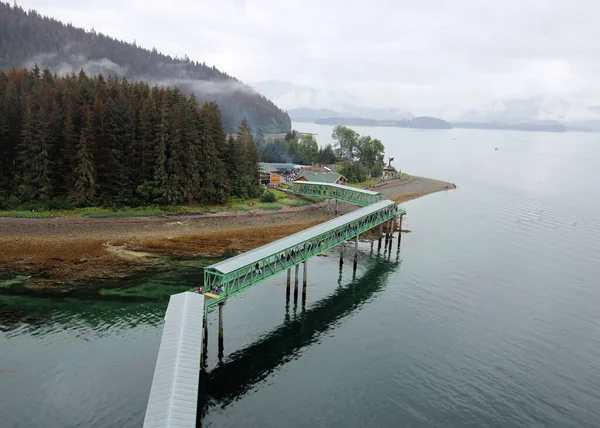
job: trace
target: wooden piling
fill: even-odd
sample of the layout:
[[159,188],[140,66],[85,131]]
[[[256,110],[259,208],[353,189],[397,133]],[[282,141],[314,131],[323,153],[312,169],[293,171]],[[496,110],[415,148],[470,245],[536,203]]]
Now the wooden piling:
[[353,270],[356,271],[357,267],[358,259],[358,247],[359,237],[358,234],[355,238],[355,246],[354,251],[355,249],[354,256]]
[[304,306],[304,304],[306,299],[307,285],[307,262],[306,260],[303,264],[303,281],[302,298],[302,302]]
[[295,265],[295,272],[294,291],[294,301],[296,304],[298,296],[299,276],[299,264]]
[[201,370],[205,370],[207,366],[208,350],[207,351],[208,343],[208,324],[206,314],[205,315],[203,321],[203,330],[202,345],[201,366]]
[[224,337],[223,318],[223,314],[224,302],[220,302],[218,306],[218,321],[219,325],[218,338],[218,358],[221,362],[223,358],[224,344]]
[[398,249],[400,248],[402,229],[402,225],[403,215],[401,215],[399,219],[399,226],[398,243]]

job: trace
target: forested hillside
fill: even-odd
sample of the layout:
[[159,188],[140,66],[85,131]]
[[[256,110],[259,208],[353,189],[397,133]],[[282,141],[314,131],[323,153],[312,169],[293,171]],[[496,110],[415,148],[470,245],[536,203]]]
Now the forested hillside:
[[50,208],[66,208],[70,206],[103,206],[200,203],[221,203],[232,197],[253,197],[260,193],[257,151],[247,121],[243,119],[236,139],[226,136],[219,107],[214,101],[200,105],[194,95],[186,96],[177,88],[150,86],[143,82],[130,83],[125,79],[90,77],[83,72],[59,77],[44,69],[0,71],[0,209],[12,209],[26,205]]
[[220,106],[226,130],[234,132],[244,115],[252,127],[260,127],[267,133],[287,132],[292,128],[289,116],[270,101],[243,83],[215,68],[187,59],[176,59],[153,50],[144,49],[134,44],[123,42],[93,31],[89,32],[41,15],[34,11],[25,12],[22,8],[0,2],[0,69],[7,70],[11,67],[32,66],[35,62],[42,68],[46,66],[58,73],[83,70],[90,74],[101,72],[125,76],[130,80],[144,80],[154,83],[176,85],[185,92],[193,91],[199,102],[216,101]]

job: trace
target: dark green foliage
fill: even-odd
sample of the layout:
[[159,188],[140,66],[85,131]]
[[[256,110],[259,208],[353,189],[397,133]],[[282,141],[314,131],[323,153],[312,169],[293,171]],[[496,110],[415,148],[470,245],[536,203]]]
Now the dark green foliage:
[[[76,205],[84,205],[92,201],[95,194],[95,175],[94,164],[91,152],[91,146],[95,144],[93,141],[94,137],[93,118],[90,110],[86,108],[86,121],[85,126],[81,129],[79,141],[76,148],[75,160],[73,173],[74,179],[74,185],[71,191],[70,198]],[[67,122],[66,126],[70,126]]]
[[337,158],[330,144],[320,149],[316,140],[312,134],[306,134],[299,138],[296,130],[286,133],[284,140],[277,138],[266,141],[263,134],[258,131],[255,137],[258,153],[259,151],[261,161],[275,163],[280,162],[301,164],[306,165],[317,164],[327,165],[334,164]]
[[259,185],[260,177],[258,162],[259,158],[251,131],[251,129],[245,117],[244,117],[239,128],[235,144],[236,148],[232,149],[230,141],[230,151],[235,154],[235,158],[231,158],[229,164],[233,168],[235,168],[239,183],[232,191],[234,196],[243,197],[256,197],[260,195],[260,189]]
[[228,175],[223,173],[226,169],[228,162],[228,152],[226,142],[227,137],[225,133],[222,121],[220,108],[214,101],[203,105],[200,111],[200,119],[203,124],[202,133],[203,143],[198,153],[199,159],[199,163],[204,166],[200,171],[200,187],[202,192],[201,199],[209,201],[213,203],[221,203],[229,199],[231,191],[231,179]]
[[320,149],[317,158],[319,163],[324,164],[322,165],[334,164],[337,160],[335,153],[333,149],[332,145],[328,145],[323,148]]
[[[250,124],[271,133],[288,132],[291,128],[291,121],[287,113],[240,81],[206,64],[192,61],[188,58],[176,58],[158,53],[155,49],[150,50],[139,47],[134,43],[128,43],[111,38],[93,30],[89,32],[41,15],[34,11],[26,11],[20,7],[0,2],[0,69],[7,70],[11,67],[19,67],[35,61],[44,61],[44,65],[56,70],[69,63],[77,70],[81,68],[98,71],[104,62],[109,64],[107,71],[122,70],[131,79],[148,79],[154,82],[174,81],[182,91],[195,93],[199,104],[212,101],[218,102],[222,110],[222,119],[226,130],[233,132],[244,116]],[[42,72],[38,69],[36,78],[41,78],[49,83],[55,78],[50,71]],[[79,95],[88,105],[93,102],[90,89],[84,89]],[[131,113],[130,106],[120,105],[114,110],[127,115]],[[126,135],[132,138],[128,144],[136,143],[137,136]],[[131,115],[124,117],[123,127],[127,121],[133,119]],[[113,179],[117,178],[122,172],[114,171]],[[0,133],[5,132],[2,128],[5,124],[0,123]],[[98,171],[101,176],[109,171]],[[110,156],[118,157],[121,153],[115,153]],[[4,85],[0,81],[0,93]],[[10,164],[11,159],[5,161]]]
[[266,203],[272,203],[276,201],[276,197],[274,193],[268,190],[264,190],[266,191],[262,194],[260,201]]
[[365,181],[368,177],[368,171],[364,165],[359,162],[346,162],[336,171],[346,177],[349,182],[354,183]]
[[381,177],[383,173],[383,165],[381,164],[375,164],[371,167],[370,174],[371,172],[371,177]]
[[[371,138],[370,136],[362,136],[352,129],[341,126],[336,126],[333,131],[332,135],[338,156],[345,162],[343,170],[348,172],[350,176],[343,173],[350,182],[363,181],[367,178],[377,177],[381,176],[384,164],[385,148],[380,140]],[[349,177],[365,177],[359,180],[352,179]]]
[[263,144],[260,149],[261,156],[260,154],[261,161],[266,162],[274,163],[275,162],[290,162],[294,161],[288,150],[288,145],[287,147],[286,142],[279,139],[274,139],[276,140],[269,141]]
[[1,209],[33,208],[66,209],[76,206],[102,205],[108,207],[160,204],[224,203],[233,195],[240,197],[256,197],[260,195],[258,157],[247,119],[243,118],[237,139],[227,139],[219,107],[214,101],[200,106],[194,96],[187,96],[176,88],[150,87],[145,83],[113,78],[89,77],[83,72],[62,77],[54,76],[46,69],[0,71],[0,134],[1,138],[0,201]]

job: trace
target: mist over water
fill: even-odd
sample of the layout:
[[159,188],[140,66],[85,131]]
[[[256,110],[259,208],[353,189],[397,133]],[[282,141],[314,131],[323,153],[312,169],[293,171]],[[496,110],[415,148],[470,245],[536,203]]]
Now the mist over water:
[[[210,314],[209,372],[202,386],[206,394],[200,403],[203,426],[294,426],[595,427],[600,419],[600,288],[600,196],[597,191],[600,150],[598,134],[570,133],[562,134],[465,130],[429,131],[356,127],[357,132],[382,139],[395,165],[407,173],[456,182],[458,190],[431,195],[403,204],[408,212],[400,253],[372,254],[368,243],[361,243],[359,268],[354,279],[348,262],[340,273],[336,256],[314,258],[309,261],[307,306],[285,303],[285,273],[229,301],[225,308],[225,360],[218,365],[216,314]],[[142,424],[158,349],[166,300],[142,302],[29,299],[0,294],[0,311],[19,309],[18,317],[2,317],[0,335],[0,418],[7,427],[45,426],[136,427]],[[330,126],[294,124],[300,132],[316,132],[320,144],[326,143],[332,131]]]

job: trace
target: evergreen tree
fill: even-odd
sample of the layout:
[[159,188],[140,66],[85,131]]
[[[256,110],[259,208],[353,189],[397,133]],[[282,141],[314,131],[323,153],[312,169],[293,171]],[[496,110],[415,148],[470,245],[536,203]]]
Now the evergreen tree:
[[[9,129],[5,112],[5,104],[0,102],[0,197],[9,192],[11,183],[10,177],[11,165],[11,143],[9,139]],[[6,96],[6,92],[8,79],[5,73],[0,71],[0,100],[4,100]]]
[[171,117],[172,125],[170,139],[170,143],[168,147],[168,152],[167,169],[168,179],[166,191],[166,203],[175,205],[180,204],[186,200],[185,169],[187,151],[184,132],[185,116],[185,112],[180,100],[181,93],[176,89],[172,90],[167,90],[167,99],[171,106]]
[[[62,137],[61,158],[62,162],[58,169],[63,177],[70,177],[72,171],[74,171],[77,165],[75,161],[76,157],[78,140],[79,140],[73,120],[73,111],[72,104],[70,101],[67,106],[62,133]],[[66,179],[64,182],[65,184],[62,191],[70,194],[73,190],[74,181]],[[91,148],[88,149],[91,155]]]
[[[202,162],[199,158],[203,142],[199,130],[201,123],[199,119],[199,108],[195,98],[192,94],[187,102],[183,98],[181,102],[182,116],[184,118],[183,127],[183,147],[184,159],[183,186],[183,196],[185,201],[189,203],[198,200],[200,193],[200,175],[199,166]],[[205,161],[202,170],[206,170],[206,163]]]
[[33,159],[37,150],[37,144],[36,126],[33,115],[31,103],[31,97],[27,95],[24,104],[23,118],[21,132],[21,139],[18,145],[19,149],[19,164],[17,181],[19,182],[18,190],[21,200],[32,201],[36,196],[35,181],[36,170],[36,166]]
[[154,184],[152,191],[152,195],[157,203],[167,203],[167,199],[166,190],[168,182],[167,165],[167,154],[168,136],[169,132],[166,106],[162,105],[161,108],[161,113],[156,128],[154,144]]
[[225,164],[228,162],[227,155],[227,137],[224,131],[222,122],[220,109],[216,103],[213,102],[209,103],[204,103],[200,111],[200,115],[196,119],[201,126],[202,138],[202,145],[199,154],[199,164],[203,166],[200,172],[201,188],[201,200],[210,203],[221,203],[229,199],[230,191],[230,178],[226,172]]
[[259,166],[259,159],[249,124],[244,116],[240,125],[238,132],[237,142],[242,148],[244,153],[244,157],[243,161],[245,174],[244,175],[244,184],[246,188],[245,194],[251,197],[256,197],[260,192],[259,183],[260,179]]
[[32,158],[35,175],[34,181],[37,186],[37,190],[41,199],[47,202],[51,197],[53,187],[52,178],[52,166],[51,155],[53,151],[53,141],[54,137],[51,133],[50,127],[51,117],[45,106],[40,107],[38,120],[36,121],[38,126],[37,135],[38,140],[35,147],[36,151],[31,154],[35,157]]
[[92,142],[94,134],[93,129],[93,116],[92,112],[88,110],[87,115],[86,125],[81,129],[79,141],[76,148],[76,162],[74,170],[74,183],[69,196],[70,200],[78,205],[84,205],[93,199],[95,192],[95,173],[91,150]]
[[227,155],[228,153],[227,164],[231,185],[231,194],[236,197],[245,198],[249,196],[247,192],[246,167],[247,163],[244,149],[234,137],[230,135],[227,141]]

